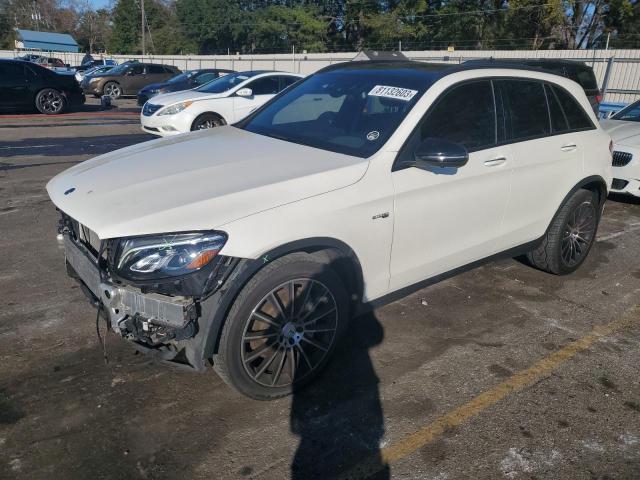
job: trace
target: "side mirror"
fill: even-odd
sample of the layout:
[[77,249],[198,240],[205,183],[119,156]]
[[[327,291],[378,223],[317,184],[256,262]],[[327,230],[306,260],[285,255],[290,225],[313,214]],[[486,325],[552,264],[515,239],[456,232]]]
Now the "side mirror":
[[242,88],[237,91],[236,90],[236,95],[242,97],[251,97],[253,94],[252,89],[248,88],[244,87],[246,88]]
[[438,138],[426,138],[418,147],[414,153],[414,160],[411,166],[422,167],[441,167],[458,168],[464,166],[468,161],[468,153],[465,147],[447,140]]

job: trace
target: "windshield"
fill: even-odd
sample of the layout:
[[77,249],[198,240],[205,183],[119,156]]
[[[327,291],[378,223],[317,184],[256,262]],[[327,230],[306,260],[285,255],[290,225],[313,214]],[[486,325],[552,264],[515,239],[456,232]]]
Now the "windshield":
[[252,132],[281,139],[286,141],[365,158],[372,155],[385,143],[417,101],[433,82],[434,76],[419,69],[388,69],[382,70],[356,68],[318,73],[286,91],[238,127]]
[[611,118],[615,120],[620,120],[629,121],[640,122],[640,100],[629,105],[613,116]]
[[187,80],[192,76],[193,76],[195,72],[193,71],[189,71],[178,74],[167,81],[167,83],[179,83]]
[[122,64],[112,68],[109,72],[110,72],[110,74],[118,75],[122,74],[127,71],[131,64]]
[[207,93],[222,93],[227,91],[243,82],[249,78],[261,73],[259,72],[237,72],[239,73],[234,73],[218,78],[195,89],[195,91]]

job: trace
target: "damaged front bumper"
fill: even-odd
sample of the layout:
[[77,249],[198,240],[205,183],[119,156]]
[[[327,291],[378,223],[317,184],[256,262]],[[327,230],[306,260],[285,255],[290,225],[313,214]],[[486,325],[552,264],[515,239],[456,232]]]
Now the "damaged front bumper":
[[213,319],[218,318],[217,322],[221,323],[216,311],[220,303],[220,288],[237,263],[237,259],[226,258],[221,260],[208,279],[213,286],[203,296],[169,295],[152,291],[148,288],[129,285],[112,278],[101,263],[90,245],[76,238],[73,231],[62,230],[62,242],[64,247],[68,274],[79,281],[82,288],[95,306],[99,308],[106,318],[111,330],[122,337],[133,342],[139,350],[161,359],[189,366],[197,370],[204,370],[207,358],[211,356],[211,344],[209,337],[216,334],[217,328],[212,328]]

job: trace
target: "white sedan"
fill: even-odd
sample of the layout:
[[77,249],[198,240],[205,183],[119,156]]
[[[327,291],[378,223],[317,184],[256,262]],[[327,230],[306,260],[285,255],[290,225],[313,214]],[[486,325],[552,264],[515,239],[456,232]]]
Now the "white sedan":
[[601,122],[603,127],[611,137],[614,143],[613,160],[612,159],[613,180],[611,191],[615,193],[622,193],[640,197],[640,100],[626,107],[607,120]]
[[154,135],[167,136],[234,123],[240,120],[284,89],[301,79],[302,75],[281,72],[265,71],[248,71],[226,75],[195,89],[156,96],[144,104],[140,117],[143,130]]

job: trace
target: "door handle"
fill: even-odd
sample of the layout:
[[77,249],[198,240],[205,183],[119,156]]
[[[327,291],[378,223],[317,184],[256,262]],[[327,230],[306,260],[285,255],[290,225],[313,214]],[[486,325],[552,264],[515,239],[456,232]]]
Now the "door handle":
[[577,145],[573,143],[569,143],[564,145],[561,147],[561,150],[565,152],[569,152],[573,151],[577,149]]
[[488,167],[497,166],[504,164],[507,160],[505,156],[502,156],[491,159],[484,161],[484,165]]

